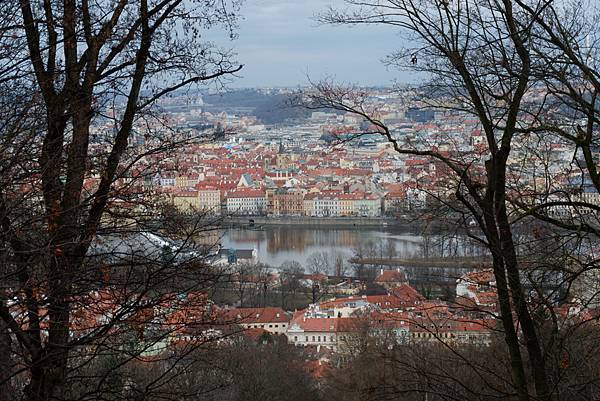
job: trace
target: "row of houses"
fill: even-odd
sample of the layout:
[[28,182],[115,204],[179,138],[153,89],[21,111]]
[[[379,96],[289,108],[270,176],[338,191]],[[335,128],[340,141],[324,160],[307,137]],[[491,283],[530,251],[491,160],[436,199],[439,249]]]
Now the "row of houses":
[[300,189],[290,188],[267,189],[267,190],[244,187],[225,192],[215,188],[202,187],[197,189],[175,190],[170,193],[173,205],[183,213],[204,212],[218,214],[222,213],[244,215],[302,216],[321,217],[380,217],[384,210],[384,198],[375,194],[362,192],[348,193],[333,191],[314,192],[310,193]]
[[306,309],[291,313],[287,313],[279,308],[251,308],[233,309],[228,312],[228,319],[235,321],[245,329],[259,329],[274,335],[285,335],[288,343],[302,347],[316,347],[325,348],[335,352],[343,352],[356,345],[368,336],[379,341],[390,341],[396,344],[441,341],[449,344],[486,346],[490,344],[495,327],[494,319],[471,318],[450,310],[447,304],[437,301],[427,301],[410,286],[407,296],[406,289],[383,296],[363,296],[334,299],[318,304],[311,305]]
[[[263,308],[240,308],[228,310],[226,316],[228,321],[234,321],[246,330],[262,330],[274,335],[284,335],[289,343],[297,346],[326,348],[334,352],[344,352],[347,348],[358,344],[367,336],[374,338],[378,341],[391,341],[397,344],[440,341],[455,344],[465,344],[485,346],[490,344],[495,327],[495,319],[491,318],[493,310],[489,309],[487,314],[473,313],[473,308],[467,309],[438,300],[428,300],[407,282],[406,277],[400,269],[394,270],[382,270],[375,281],[388,291],[383,295],[354,295],[338,298],[333,298],[309,305],[306,309],[292,312],[286,312],[280,308],[271,307]],[[468,292],[473,284],[470,275],[462,280],[459,297],[471,297],[475,295]],[[476,292],[485,289],[477,287]],[[489,276],[484,274],[483,281]]]
[[304,202],[304,214],[308,216],[319,217],[347,217],[352,216],[375,217],[381,216],[382,210],[382,199],[378,195],[363,193],[354,193],[350,194],[342,193],[331,193],[327,194],[319,193],[305,195]]
[[[165,351],[175,344],[212,341],[218,344],[228,340],[229,335],[249,331],[259,335],[266,334],[282,336],[288,343],[301,347],[314,347],[342,353],[361,343],[366,337],[390,344],[407,344],[441,342],[451,345],[489,346],[497,332],[496,306],[488,301],[495,297],[495,280],[489,269],[480,269],[464,275],[457,281],[456,302],[427,299],[409,284],[400,270],[383,270],[376,281],[388,291],[382,295],[355,295],[324,300],[299,311],[288,312],[278,307],[250,308],[222,308],[214,304],[206,293],[164,294],[158,299],[153,300],[141,298],[138,305],[128,305],[129,293],[109,287],[73,298],[73,317],[70,323],[70,335],[75,339],[92,334],[105,326],[115,336],[135,332],[145,356],[153,356]],[[566,322],[586,321],[597,314],[598,310],[586,309],[580,304],[573,303],[555,308],[556,313]],[[25,329],[30,323],[28,314],[21,304],[12,299],[7,305],[15,320]],[[39,325],[45,333],[49,320],[46,310],[41,310]]]
[[[457,279],[456,296],[453,302],[427,299],[410,285],[401,270],[382,270],[375,281],[388,291],[386,295],[353,295],[341,298],[334,298],[310,305],[305,309],[288,314],[279,308],[247,308],[233,312],[242,326],[248,329],[260,329],[272,334],[285,335],[288,343],[303,347],[319,347],[342,353],[349,347],[357,346],[367,337],[391,344],[405,344],[442,342],[448,345],[463,345],[490,346],[495,335],[502,331],[497,326],[498,309],[495,277],[491,269],[483,268],[466,273]],[[568,325],[597,315],[597,310],[582,306],[581,299],[564,305],[556,306],[555,310]]]

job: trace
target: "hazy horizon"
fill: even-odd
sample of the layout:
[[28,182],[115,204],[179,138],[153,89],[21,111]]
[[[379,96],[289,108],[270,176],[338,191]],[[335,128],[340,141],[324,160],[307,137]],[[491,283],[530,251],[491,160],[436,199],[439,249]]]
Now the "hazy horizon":
[[401,41],[397,31],[388,27],[374,26],[364,26],[354,27],[321,25],[314,19],[315,14],[324,11],[328,6],[343,7],[343,0],[307,0],[300,2],[292,0],[257,0],[245,2],[240,11],[242,17],[238,31],[239,37],[233,41],[226,40],[225,35],[210,35],[210,39],[225,47],[232,47],[238,55],[238,61],[245,66],[229,87],[236,88],[284,87],[302,86],[308,84],[308,79],[317,80],[327,77],[332,77],[338,81],[358,84],[362,86],[390,86],[395,81],[402,83],[414,83],[416,78],[412,74],[388,68],[380,61],[387,55],[398,48]]

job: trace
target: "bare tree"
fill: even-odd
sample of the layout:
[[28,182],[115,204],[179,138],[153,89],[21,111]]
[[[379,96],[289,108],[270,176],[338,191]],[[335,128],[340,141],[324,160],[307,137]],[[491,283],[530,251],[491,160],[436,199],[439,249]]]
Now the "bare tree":
[[383,245],[382,243],[383,251],[383,252],[388,259],[392,259],[392,258],[396,257],[397,252],[396,250],[396,246],[395,242],[391,239],[387,239]]
[[[560,398],[558,361],[548,357],[560,337],[542,338],[544,319],[537,318],[553,306],[543,295],[537,304],[528,304],[532,294],[525,289],[522,256],[543,270],[540,249],[530,244],[540,239],[527,216],[533,215],[564,229],[595,233],[596,229],[589,218],[579,218],[574,225],[539,211],[563,205],[577,210],[583,208],[596,209],[595,205],[568,197],[556,200],[548,197],[555,190],[552,172],[536,139],[545,134],[566,138],[582,151],[584,160],[591,160],[594,133],[596,74],[588,64],[594,59],[590,54],[595,51],[596,25],[582,18],[589,9],[577,2],[559,7],[552,2],[531,0],[447,1],[346,1],[348,8],[341,10],[331,9],[320,17],[323,22],[334,24],[381,24],[400,29],[409,39],[410,46],[389,56],[388,65],[427,74],[431,81],[417,92],[422,105],[446,112],[452,117],[475,118],[477,122],[473,128],[481,131],[484,142],[467,150],[439,151],[435,144],[426,140],[415,142],[401,137],[384,123],[376,104],[370,103],[368,91],[355,87],[339,86],[330,81],[316,82],[311,92],[302,99],[309,108],[327,107],[360,115],[371,125],[368,131],[358,131],[355,136],[374,134],[384,137],[398,154],[427,157],[435,162],[439,197],[469,237],[485,246],[491,255],[499,307],[499,318],[510,361],[513,387],[520,400],[551,400]],[[593,183],[596,167],[592,161],[585,166]],[[550,312],[554,318],[554,333],[558,333],[556,315]],[[556,257],[558,250],[557,246],[550,253]],[[588,46],[584,49],[581,43],[587,40]],[[514,234],[521,229],[524,235]],[[558,265],[559,257],[552,262]]]
[[[398,398],[417,401],[427,400],[432,401],[462,400],[489,401],[497,399],[514,399],[514,391],[510,378],[510,364],[505,361],[504,356],[506,352],[500,336],[494,338],[493,343],[487,347],[474,346],[452,347],[440,342],[398,341],[393,330],[371,330],[360,334],[364,338],[351,345],[352,349],[345,361],[341,363],[340,369],[333,371],[324,383],[324,397],[342,400],[381,400]],[[598,388],[598,369],[576,357],[570,361],[563,359],[564,373],[570,380],[562,380],[560,394],[570,394],[563,398],[580,400],[595,399]],[[577,355],[576,349],[586,348],[595,349],[594,339],[597,335],[590,330],[585,334],[579,331],[578,339],[570,344],[571,355]],[[578,374],[587,377],[580,382],[572,376]],[[587,380],[586,385],[580,385]]]
[[333,252],[332,257],[334,261],[334,275],[340,277],[345,276],[347,272],[346,264],[345,263],[343,254]]
[[331,263],[329,255],[325,252],[315,252],[308,256],[306,263],[306,267],[310,273],[315,275],[322,274],[328,274],[331,269]]
[[[161,215],[160,198],[148,199],[149,191],[143,184],[144,173],[153,155],[164,155],[191,138],[168,130],[160,115],[151,113],[153,106],[163,97],[192,85],[223,79],[242,68],[232,63],[230,50],[219,50],[201,38],[205,29],[220,26],[234,36],[237,3],[172,0],[110,1],[25,1],[1,3],[0,9],[0,48],[3,52],[0,71],[2,85],[16,85],[10,95],[16,114],[2,116],[0,139],[7,158],[2,159],[0,194],[0,238],[3,268],[0,295],[0,317],[15,345],[12,383],[23,383],[15,390],[31,400],[64,399],[75,384],[77,368],[93,361],[94,354],[117,329],[132,325],[135,318],[171,301],[176,308],[174,293],[204,292],[215,277],[196,251],[185,250],[200,227],[195,224],[178,232],[176,242],[163,245],[167,252],[156,252],[161,240],[144,234],[141,225]],[[106,316],[100,325],[80,327],[81,333],[74,332],[78,319],[93,311]],[[142,147],[134,146],[133,135],[143,125],[147,136]],[[101,391],[106,378],[98,377],[97,386],[90,386],[85,397]],[[104,301],[116,308],[101,312]],[[28,107],[14,100],[30,98]]]
[[285,309],[287,302],[287,296],[290,292],[295,302],[297,291],[301,288],[301,279],[304,273],[304,269],[300,263],[296,261],[285,261],[280,268],[280,276],[282,304],[281,307]]

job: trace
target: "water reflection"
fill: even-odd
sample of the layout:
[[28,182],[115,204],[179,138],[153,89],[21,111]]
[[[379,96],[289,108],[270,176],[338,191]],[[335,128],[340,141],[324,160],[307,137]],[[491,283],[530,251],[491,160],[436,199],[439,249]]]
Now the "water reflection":
[[220,242],[224,248],[251,249],[257,249],[259,261],[274,266],[278,266],[285,261],[294,260],[304,265],[310,255],[317,252],[338,253],[343,254],[346,260],[361,250],[364,252],[370,252],[374,256],[386,249],[392,249],[395,257],[405,258],[418,256],[421,248],[421,237],[411,233],[387,231],[366,228],[354,229],[324,228],[272,227],[265,227],[265,230],[230,229],[223,232]]

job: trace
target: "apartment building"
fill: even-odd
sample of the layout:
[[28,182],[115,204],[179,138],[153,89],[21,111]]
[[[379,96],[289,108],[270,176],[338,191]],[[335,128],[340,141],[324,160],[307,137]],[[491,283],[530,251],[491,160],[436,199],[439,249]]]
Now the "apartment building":
[[319,217],[348,217],[352,216],[361,217],[376,217],[381,216],[381,198],[373,194],[364,194],[358,193],[354,194],[336,193],[331,194],[315,193],[306,195],[304,199],[304,214],[308,216]]
[[231,214],[244,215],[262,215],[266,213],[267,209],[267,201],[265,192],[261,190],[249,189],[238,189],[228,193],[226,202],[227,212]]
[[179,189],[174,191],[171,195],[172,203],[177,210],[182,213],[192,213],[200,209],[200,200],[198,196],[198,191],[194,190],[187,190]]
[[280,189],[271,190],[267,191],[267,195],[268,213],[277,216],[285,215],[292,216],[301,216],[304,212],[304,195],[302,190],[298,189],[278,188]]
[[221,214],[221,192],[219,189],[212,187],[203,187],[198,189],[199,207],[201,210],[215,214]]

